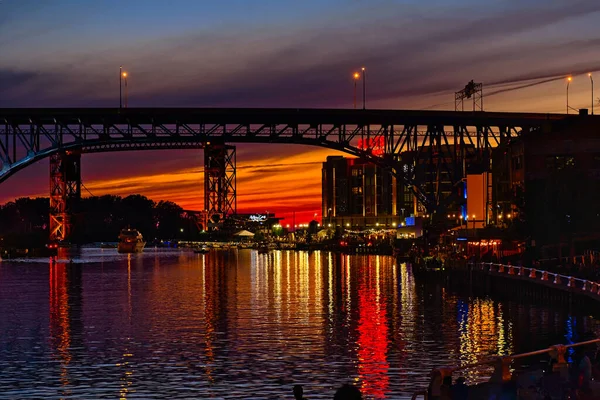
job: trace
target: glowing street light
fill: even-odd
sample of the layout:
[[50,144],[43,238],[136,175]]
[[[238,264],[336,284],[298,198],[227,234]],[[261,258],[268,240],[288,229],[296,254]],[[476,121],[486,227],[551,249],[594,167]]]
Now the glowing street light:
[[588,73],[589,79],[590,77],[591,87],[591,96],[592,100],[591,105],[591,112],[592,116],[594,113],[594,85],[593,78],[591,73]]
[[362,67],[363,88],[363,110],[366,109],[366,68],[364,67]]
[[123,71],[122,74],[122,78],[124,79],[125,85],[125,101],[124,103],[126,109],[128,106],[128,73],[125,71]]
[[566,100],[567,114],[569,114],[569,108],[570,110],[569,103],[569,87],[571,80],[572,82],[572,77],[570,76],[568,77],[567,78],[566,95]]
[[354,72],[353,74],[354,86],[354,99],[353,101],[354,109],[356,109],[356,100],[357,86],[357,82],[360,78],[360,74],[358,72]]
[[120,103],[119,108],[122,108],[122,81],[123,75],[122,66],[120,66],[119,69],[120,69],[119,74],[119,85],[120,93],[119,95],[120,99]]

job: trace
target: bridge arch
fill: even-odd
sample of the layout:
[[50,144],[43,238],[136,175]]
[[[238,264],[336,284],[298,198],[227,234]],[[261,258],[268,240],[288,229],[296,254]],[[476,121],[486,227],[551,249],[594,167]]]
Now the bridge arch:
[[[37,161],[63,151],[78,151],[86,153],[133,150],[180,149],[196,149],[214,141],[222,143],[266,143],[299,144],[329,148],[365,159],[383,167],[391,168],[396,177],[413,189],[419,201],[433,212],[441,201],[424,192],[415,176],[408,176],[400,172],[400,154],[406,151],[415,153],[417,162],[429,156],[429,162],[440,161],[440,148],[454,144],[450,168],[457,168],[465,154],[458,148],[468,143],[478,150],[488,150],[522,131],[540,129],[550,122],[564,119],[565,115],[553,114],[375,110],[307,109],[220,109],[126,108],[122,109],[0,109],[0,121],[4,121],[4,129],[0,129],[0,183],[18,171]],[[372,143],[382,143],[381,155],[373,151]]]

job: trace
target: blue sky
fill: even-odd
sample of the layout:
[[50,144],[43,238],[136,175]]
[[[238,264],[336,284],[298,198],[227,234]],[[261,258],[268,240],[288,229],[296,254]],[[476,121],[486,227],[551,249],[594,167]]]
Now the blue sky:
[[[590,106],[588,71],[600,76],[600,0],[495,0],[487,1],[455,0],[420,1],[404,0],[289,1],[177,0],[80,1],[70,0],[0,0],[0,107],[117,107],[119,90],[118,67],[122,64],[129,73],[129,106],[272,107],[352,107],[353,88],[351,73],[364,65],[367,69],[368,108],[425,109],[453,109],[453,94],[472,79],[484,83],[486,111],[565,112],[565,76],[573,74],[569,103],[576,108]],[[83,177],[91,185],[119,177],[125,171],[137,177],[197,167],[202,162],[195,155],[165,152],[151,164],[145,163],[146,153],[85,156]],[[19,173],[0,188],[0,203],[21,194],[45,193],[47,184],[47,161]],[[238,159],[248,163],[279,162],[304,155],[310,162],[324,159],[312,149],[271,146],[264,152],[248,147],[240,150]],[[160,188],[152,186],[152,195],[160,197]]]
[[[366,64],[369,74],[369,98],[372,105],[387,108],[424,108],[438,103],[434,98],[447,99],[469,79],[482,80],[487,87],[499,83],[551,77],[600,69],[600,61],[595,56],[600,47],[599,1],[514,0],[478,2],[465,0],[411,1],[378,0],[318,1],[151,1],[57,1],[4,0],[0,6],[0,86],[4,90],[0,106],[43,106],[114,105],[118,86],[118,65],[122,64],[130,71],[130,104],[144,106],[224,106],[292,106],[346,107],[351,96],[351,71]],[[498,107],[505,107],[505,101],[498,101]]]

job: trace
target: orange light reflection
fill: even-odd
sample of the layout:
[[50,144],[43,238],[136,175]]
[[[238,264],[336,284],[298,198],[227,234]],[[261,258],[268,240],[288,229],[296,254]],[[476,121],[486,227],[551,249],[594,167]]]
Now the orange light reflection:
[[359,361],[358,370],[360,379],[362,383],[362,393],[375,398],[384,398],[389,386],[389,378],[388,374],[389,364],[387,360],[388,332],[388,322],[385,305],[386,301],[380,297],[380,290],[381,280],[379,270],[379,257],[375,258],[375,268],[369,263],[367,267],[361,268],[359,280],[358,297],[359,304],[358,347],[358,355]]

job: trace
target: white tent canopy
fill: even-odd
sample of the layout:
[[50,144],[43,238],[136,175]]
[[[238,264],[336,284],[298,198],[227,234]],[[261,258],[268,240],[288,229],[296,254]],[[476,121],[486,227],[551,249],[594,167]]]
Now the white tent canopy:
[[243,230],[235,234],[235,236],[244,237],[253,237],[254,235],[255,234],[246,230]]
[[330,232],[326,229],[323,229],[318,232],[317,233],[317,237],[322,238],[327,237],[329,233]]

